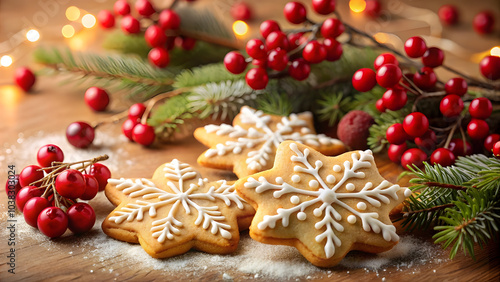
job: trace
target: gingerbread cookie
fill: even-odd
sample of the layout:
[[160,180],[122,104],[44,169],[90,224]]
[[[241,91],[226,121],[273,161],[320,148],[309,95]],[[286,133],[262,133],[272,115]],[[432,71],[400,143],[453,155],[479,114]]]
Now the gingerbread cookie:
[[175,160],[165,164],[156,169],[152,179],[139,178],[135,179],[109,179],[105,191],[106,195],[111,202],[117,206],[102,223],[102,229],[108,235],[116,239],[133,243],[140,243],[144,250],[153,257],[158,258],[170,257],[184,253],[193,248],[206,252],[224,254],[236,250],[239,239],[239,229],[248,228],[254,213],[253,208],[236,194],[234,186],[224,180],[210,183],[189,165]]
[[195,138],[206,146],[211,148],[206,151],[198,158],[198,162],[203,166],[234,171],[238,177],[242,177],[272,168],[278,145],[286,140],[293,140],[310,146],[327,155],[336,155],[345,151],[345,147],[341,141],[321,134],[316,134],[313,125],[313,118],[311,112],[306,112],[298,114],[292,114],[287,117],[265,114],[249,107],[244,106],[234,120],[232,126],[227,124],[217,125],[209,125],[197,129],[194,133]]
[[371,151],[352,151],[336,157],[326,157],[320,153],[304,145],[290,141],[280,143],[273,168],[238,180],[235,185],[237,192],[255,208],[256,212],[250,228],[250,234],[253,239],[264,243],[295,246],[304,257],[316,266],[329,267],[336,265],[351,250],[358,250],[375,253],[389,250],[398,242],[399,238],[389,218],[389,212],[411,194],[410,190],[388,182],[379,174]]

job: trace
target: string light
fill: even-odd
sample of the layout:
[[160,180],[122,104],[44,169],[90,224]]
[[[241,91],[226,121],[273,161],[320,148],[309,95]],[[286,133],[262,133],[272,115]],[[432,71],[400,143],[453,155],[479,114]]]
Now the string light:
[[69,25],[64,25],[62,29],[62,35],[66,38],[70,38],[74,36],[75,34],[75,30],[73,26]]
[[350,10],[356,13],[360,13],[364,11],[366,7],[366,3],[365,0],[350,0],[349,4]]
[[498,47],[493,47],[490,52],[490,53],[492,56],[496,56],[500,57],[500,47],[496,46]]
[[244,22],[240,20],[233,22],[232,28],[235,34],[239,36],[242,36],[248,33],[249,28],[247,24]]
[[13,62],[13,61],[12,57],[8,56],[9,55],[5,55],[1,57],[0,61],[0,65],[4,67],[9,67]]
[[28,41],[33,42],[35,42],[39,40],[40,36],[39,32],[33,28],[26,33],[26,37]]
[[96,17],[91,14],[87,14],[82,17],[82,25],[86,28],[92,28],[96,23]]
[[71,6],[66,9],[66,13],[65,14],[67,19],[71,21],[75,21],[79,19],[80,15],[80,11],[77,7],[73,6]]

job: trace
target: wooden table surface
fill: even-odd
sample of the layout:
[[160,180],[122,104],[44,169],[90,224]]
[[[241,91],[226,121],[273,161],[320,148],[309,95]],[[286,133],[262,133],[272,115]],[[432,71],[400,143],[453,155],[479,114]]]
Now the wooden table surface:
[[[118,101],[118,94],[114,94],[110,112],[98,114],[91,111],[83,102],[84,87],[60,86],[59,78],[39,77],[33,92],[25,93],[10,84],[14,68],[0,68],[0,166],[0,183],[4,184],[7,174],[7,165],[15,165],[17,173],[25,166],[36,162],[35,154],[42,142],[60,142],[69,159],[96,154],[108,153],[113,157],[108,162],[114,177],[149,177],[157,166],[174,158],[193,164],[205,176],[212,180],[224,177],[235,179],[233,174],[201,167],[196,164],[196,157],[206,149],[191,137],[167,144],[156,144],[149,149],[127,142],[120,134],[119,125],[106,125],[96,134],[103,143],[88,150],[77,150],[70,147],[63,139],[66,126],[73,121],[82,120],[90,122],[97,121],[126,108],[128,102]],[[181,271],[164,271],[155,267],[142,264],[138,266],[127,264],[125,254],[130,246],[124,242],[116,252],[116,259],[108,255],[104,261],[98,256],[92,256],[96,249],[105,244],[92,244],[92,240],[102,239],[102,232],[98,226],[83,236],[75,237],[68,232],[63,238],[50,241],[17,221],[16,259],[16,274],[8,273],[7,256],[9,252],[7,241],[7,198],[3,191],[0,195],[0,211],[2,239],[0,251],[0,281],[22,281],[45,280],[58,281],[77,280],[81,281],[96,280],[195,280],[208,281],[229,278],[236,280],[258,279],[255,275],[231,269],[218,268],[202,268],[194,274]],[[454,260],[447,259],[447,251],[436,251],[432,261],[421,263],[403,270],[393,265],[377,271],[370,270],[363,267],[356,268],[336,267],[329,270],[318,269],[306,277],[293,277],[289,280],[329,280],[333,279],[399,281],[413,280],[420,281],[500,281],[500,268],[499,245],[497,241],[482,249],[476,248],[476,261],[460,252]],[[26,19],[33,22],[33,16],[44,9],[27,0],[0,1],[0,41],[5,42],[0,47],[0,55],[10,51],[16,54],[15,66],[26,64],[32,66],[30,54],[35,44],[22,44],[11,50],[5,43],[16,46],[11,36],[26,24]],[[471,22],[474,13],[482,9],[490,9],[500,19],[500,7],[495,0],[474,3],[464,0],[456,2],[463,12],[463,23],[456,27],[444,30],[443,35],[452,39],[473,52],[480,52],[500,44],[499,36],[480,37],[465,26]],[[103,32],[96,29],[82,32],[83,44],[73,46],[70,40],[63,40],[59,34],[60,27],[65,23],[64,11],[69,4],[50,0],[52,12],[46,24],[39,26],[42,36],[41,44],[68,44],[75,49],[102,51],[98,41],[103,38]],[[376,155],[376,161],[381,174],[392,182],[396,182],[401,169],[392,163],[383,155]],[[284,1],[276,1],[266,6],[269,1],[251,1],[260,20],[271,17],[271,13],[277,14]],[[93,202],[99,222],[111,211],[112,207],[101,193]],[[448,62],[473,75],[477,75],[477,66],[449,53]],[[113,1],[89,1],[81,6],[94,14],[100,9],[112,7]],[[441,5],[432,1],[405,1],[411,4],[435,10]],[[432,242],[430,233],[424,231],[414,235],[424,242]],[[359,26],[367,22],[353,16],[345,18]],[[426,34],[425,28],[416,24],[411,26],[419,33]],[[264,280],[283,280],[267,276],[260,276]],[[498,35],[500,26],[497,22],[496,30]],[[395,28],[386,22],[388,29]],[[344,7],[346,1],[339,1]]]

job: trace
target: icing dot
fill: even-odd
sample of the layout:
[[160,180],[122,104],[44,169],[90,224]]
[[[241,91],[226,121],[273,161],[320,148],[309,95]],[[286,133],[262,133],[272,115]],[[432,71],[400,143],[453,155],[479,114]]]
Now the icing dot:
[[309,182],[309,186],[314,189],[318,188],[319,186],[319,184],[317,180],[312,180]]
[[233,153],[236,154],[237,154],[241,153],[242,149],[241,147],[236,147],[233,149]]
[[306,219],[307,217],[306,213],[304,212],[300,212],[298,213],[297,214],[297,219],[301,220],[302,221]]
[[346,185],[346,189],[349,191],[354,191],[355,189],[355,185],[351,183],[349,183]]
[[339,165],[335,165],[334,164],[333,169],[335,172],[340,172],[341,170],[341,166]]
[[293,204],[298,204],[300,202],[300,198],[299,197],[294,195],[294,197],[293,195],[290,199],[290,202]]
[[327,183],[333,184],[333,182],[334,184],[336,180],[334,176],[332,175],[328,175],[326,178]]
[[308,128],[304,127],[301,129],[301,133],[304,134],[312,133],[310,132],[312,131]]
[[321,209],[320,208],[316,208],[313,210],[313,214],[317,217],[320,217],[322,213]]
[[320,161],[318,159],[315,163],[316,167],[321,168],[323,165],[324,164]]
[[298,175],[293,175],[291,178],[292,182],[296,183],[300,182],[300,176]]
[[357,205],[357,209],[361,210],[365,210],[367,207],[366,203],[362,202],[358,202]]
[[356,220],[356,216],[352,215],[349,215],[347,218],[348,223],[352,224],[356,223],[357,219]]
[[284,182],[283,178],[281,177],[276,177],[275,182],[278,184],[283,184]]
[[411,190],[406,188],[404,192],[404,196],[407,197],[409,197],[412,193],[412,191]]

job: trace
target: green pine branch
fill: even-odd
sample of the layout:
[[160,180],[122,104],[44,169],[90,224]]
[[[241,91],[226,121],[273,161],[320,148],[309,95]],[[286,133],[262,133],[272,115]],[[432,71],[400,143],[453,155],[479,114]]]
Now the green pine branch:
[[386,138],[386,131],[392,124],[397,123],[401,123],[406,115],[411,111],[407,108],[404,108],[398,111],[393,111],[387,110],[375,118],[375,124],[372,125],[369,130],[370,135],[367,140],[368,145],[373,152],[377,153],[382,151],[388,146],[388,142]]
[[405,203],[402,220],[402,225],[410,230],[419,229],[424,229],[434,226],[434,230],[438,231],[433,237],[436,243],[443,243],[444,248],[451,247],[450,258],[454,257],[460,248],[467,254],[474,256],[473,248],[475,244],[483,245],[489,240],[499,235],[498,225],[500,224],[500,160],[495,158],[489,158],[483,155],[472,155],[474,156],[459,157],[454,166],[445,167],[424,163],[425,171],[415,167],[411,167],[411,174],[415,176],[409,183],[416,184],[410,187],[414,192]]

